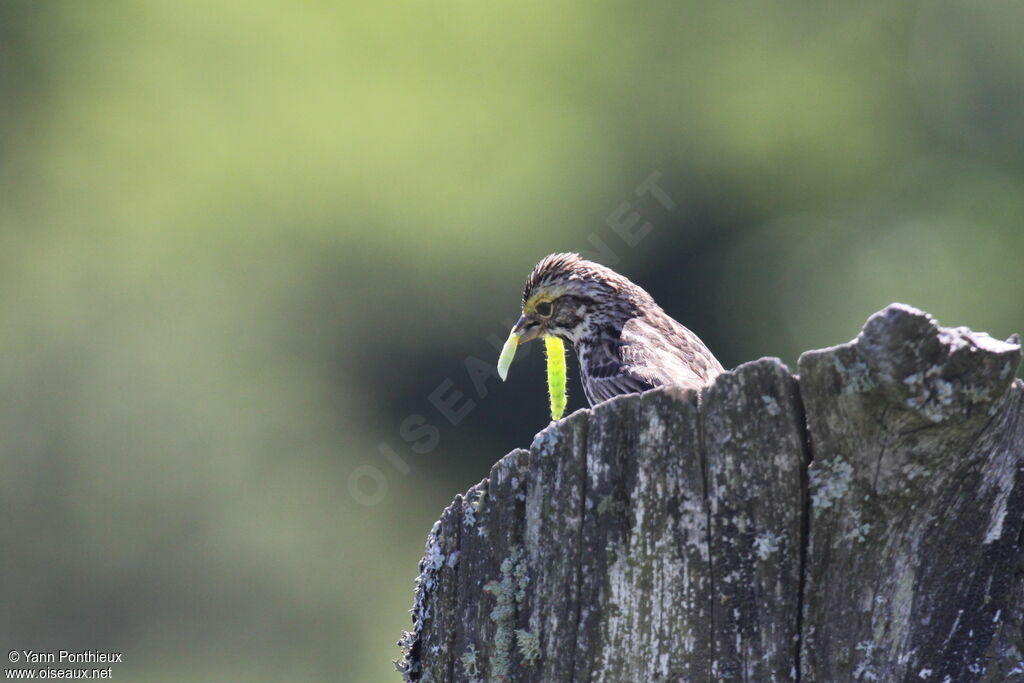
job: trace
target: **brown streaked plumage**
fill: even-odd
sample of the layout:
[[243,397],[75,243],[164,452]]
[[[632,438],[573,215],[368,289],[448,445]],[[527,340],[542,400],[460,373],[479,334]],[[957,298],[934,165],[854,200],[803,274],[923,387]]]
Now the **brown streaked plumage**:
[[536,265],[526,282],[523,294],[523,313],[513,330],[523,342],[542,336],[556,336],[573,345],[577,353],[583,386],[590,406],[617,395],[637,392],[665,384],[697,389],[710,383],[724,368],[695,334],[666,314],[646,291],[614,271],[570,252],[548,255]]

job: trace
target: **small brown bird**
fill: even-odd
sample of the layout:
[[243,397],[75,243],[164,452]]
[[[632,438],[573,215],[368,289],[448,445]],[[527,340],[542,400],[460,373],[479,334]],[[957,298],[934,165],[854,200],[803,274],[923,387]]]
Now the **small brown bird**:
[[572,253],[560,253],[547,256],[536,265],[525,284],[522,313],[512,332],[523,343],[542,336],[555,336],[573,345],[577,354],[584,390],[591,406],[617,395],[639,392],[665,383],[693,389],[705,386],[723,371],[723,367],[695,334],[666,314],[646,291],[612,270]]

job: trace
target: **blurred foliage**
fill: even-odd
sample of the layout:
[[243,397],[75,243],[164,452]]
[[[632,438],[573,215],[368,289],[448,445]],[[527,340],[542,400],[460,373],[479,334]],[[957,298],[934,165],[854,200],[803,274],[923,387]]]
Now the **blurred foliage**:
[[[616,253],[614,266],[647,287],[667,310],[697,331],[729,366],[767,354],[794,362],[800,350],[849,340],[870,313],[897,299],[1002,337],[1024,327],[1021,218],[1024,214],[1024,57],[1019,38],[1024,9],[1014,2],[732,4],[654,2],[485,5],[461,2],[418,4],[159,2],[34,3],[22,0],[0,4],[0,358],[1,639],[17,649],[101,648],[124,652],[123,680],[388,680],[426,531],[453,495],[483,477],[498,456],[529,441],[546,420],[542,355],[534,349],[480,399],[464,363],[469,356],[492,363],[517,306],[522,281],[537,258],[554,250],[590,250],[595,235]],[[654,226],[650,236],[629,248],[606,222],[624,201]],[[477,406],[452,426],[427,398],[446,379]],[[361,465],[379,469],[387,489],[378,505],[360,505],[350,491],[350,476]],[[403,420],[416,414],[439,431],[437,448],[414,450],[402,437]],[[671,213],[633,191],[654,170],[677,206]],[[378,449],[384,442],[401,457],[400,469]]]

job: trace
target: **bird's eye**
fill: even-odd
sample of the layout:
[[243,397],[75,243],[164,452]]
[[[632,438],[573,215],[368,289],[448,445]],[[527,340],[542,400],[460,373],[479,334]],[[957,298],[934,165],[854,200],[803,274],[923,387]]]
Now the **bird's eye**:
[[553,306],[551,302],[545,301],[537,304],[535,308],[536,313],[540,316],[546,318],[551,316],[553,311]]

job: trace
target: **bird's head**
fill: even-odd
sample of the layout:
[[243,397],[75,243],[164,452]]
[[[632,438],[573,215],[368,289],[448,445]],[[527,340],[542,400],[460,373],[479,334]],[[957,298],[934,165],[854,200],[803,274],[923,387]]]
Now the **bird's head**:
[[513,346],[546,336],[555,336],[574,344],[595,334],[596,328],[608,326],[618,331],[636,312],[645,293],[624,277],[601,265],[584,259],[573,253],[556,253],[543,258],[534,268],[525,284],[521,316],[513,328],[509,341]]

